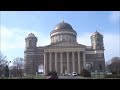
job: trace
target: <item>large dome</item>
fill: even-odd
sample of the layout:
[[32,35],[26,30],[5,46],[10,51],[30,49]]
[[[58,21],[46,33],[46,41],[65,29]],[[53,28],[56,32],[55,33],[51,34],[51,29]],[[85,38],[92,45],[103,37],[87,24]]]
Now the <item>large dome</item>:
[[72,26],[69,24],[63,21],[62,22],[56,25],[54,29],[55,30],[64,29],[68,29],[73,30]]
[[75,30],[73,30],[72,26],[69,24],[63,21],[62,22],[57,24],[54,29],[50,34],[51,39],[51,43],[54,43],[64,41],[70,42],[73,43],[71,42],[75,43],[76,42],[76,38],[77,34]]

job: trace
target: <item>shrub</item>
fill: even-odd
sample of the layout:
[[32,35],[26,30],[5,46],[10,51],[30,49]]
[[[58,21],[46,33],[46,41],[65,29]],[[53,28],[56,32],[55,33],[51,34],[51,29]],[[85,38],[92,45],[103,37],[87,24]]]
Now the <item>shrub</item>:
[[55,71],[50,71],[49,73],[48,71],[48,76],[51,76],[50,79],[58,79],[57,72]]
[[91,74],[88,70],[84,69],[83,69],[81,73],[82,76],[85,77],[91,77]]
[[120,74],[116,74],[114,75],[105,75],[104,78],[120,78]]
[[112,74],[115,75],[118,73],[116,71],[112,71]]
[[48,76],[54,75],[52,76],[57,76],[57,72],[55,71],[50,71],[49,73],[48,71]]

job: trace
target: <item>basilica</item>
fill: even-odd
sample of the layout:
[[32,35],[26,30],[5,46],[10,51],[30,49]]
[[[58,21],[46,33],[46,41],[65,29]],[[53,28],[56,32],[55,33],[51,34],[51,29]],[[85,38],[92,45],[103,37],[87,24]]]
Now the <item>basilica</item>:
[[40,65],[43,66],[43,72],[46,76],[47,75],[49,71],[56,71],[59,75],[62,74],[75,72],[79,74],[81,74],[81,72],[84,68],[89,70],[92,72],[98,71],[99,72],[104,72],[105,68],[105,63],[104,50],[103,35],[102,35],[97,31],[93,33],[90,37],[91,41],[91,46],[89,46],[83,45],[77,42],[77,33],[74,29],[70,24],[63,21],[59,23],[58,23],[53,30],[53,31],[50,32],[51,43],[49,45],[45,46],[41,46],[37,47],[37,43],[38,39],[33,33],[30,33],[25,39],[25,43],[26,43],[25,47],[24,56],[25,62],[25,66],[26,74],[36,74],[34,73],[38,72],[38,68]]

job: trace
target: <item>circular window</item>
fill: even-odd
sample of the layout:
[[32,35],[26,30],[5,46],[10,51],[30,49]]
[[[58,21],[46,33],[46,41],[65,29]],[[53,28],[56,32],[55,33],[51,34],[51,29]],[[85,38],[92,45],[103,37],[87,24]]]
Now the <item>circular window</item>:
[[101,57],[101,54],[98,54],[98,57]]

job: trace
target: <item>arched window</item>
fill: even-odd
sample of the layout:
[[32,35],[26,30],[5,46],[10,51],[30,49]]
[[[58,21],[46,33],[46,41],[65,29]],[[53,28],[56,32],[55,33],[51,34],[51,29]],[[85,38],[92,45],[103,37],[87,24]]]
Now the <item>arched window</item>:
[[38,72],[41,73],[43,73],[43,65],[41,63],[38,68]]

